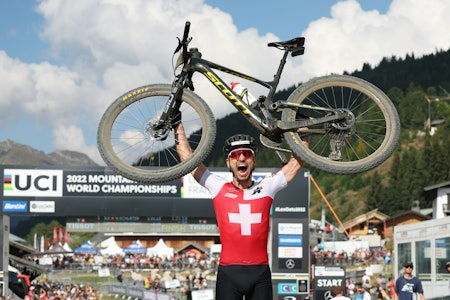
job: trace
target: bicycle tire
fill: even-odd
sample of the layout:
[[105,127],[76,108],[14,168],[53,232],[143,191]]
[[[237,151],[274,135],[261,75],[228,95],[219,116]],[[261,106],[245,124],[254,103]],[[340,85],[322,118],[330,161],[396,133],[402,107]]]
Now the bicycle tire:
[[97,142],[99,151],[104,161],[114,172],[134,181],[144,183],[162,183],[180,178],[190,172],[205,160],[213,147],[216,136],[216,123],[212,111],[202,98],[187,89],[183,91],[180,110],[186,135],[193,151],[192,156],[181,163],[175,148],[175,135],[173,129],[167,130],[165,138],[156,138],[151,126],[163,110],[171,93],[172,87],[167,84],[157,84],[144,86],[131,90],[117,99],[107,108],[100,121],[97,133]]
[[[376,167],[388,159],[395,149],[400,136],[400,122],[398,114],[391,100],[378,88],[372,84],[362,79],[345,75],[330,75],[315,78],[301,85],[288,97],[287,102],[332,108],[337,108],[349,110],[353,116],[354,125],[344,130],[347,120],[340,120],[339,122],[316,125],[308,128],[321,130],[327,133],[320,135],[311,134],[309,138],[309,148],[302,144],[300,134],[296,131],[286,131],[283,136],[293,152],[307,163],[316,168],[335,174],[352,174],[364,172]],[[325,113],[317,110],[302,111],[302,108],[289,108],[283,110],[282,120],[289,122],[295,121],[297,115],[307,116],[311,118],[323,117]],[[337,144],[340,148],[340,158],[332,148]]]

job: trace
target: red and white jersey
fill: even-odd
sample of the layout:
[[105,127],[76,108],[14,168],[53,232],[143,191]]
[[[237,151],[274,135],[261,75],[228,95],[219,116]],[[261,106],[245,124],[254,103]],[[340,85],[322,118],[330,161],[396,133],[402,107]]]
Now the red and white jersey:
[[246,190],[237,188],[231,183],[220,177],[214,175],[208,170],[203,175],[200,181],[201,185],[208,189],[212,197],[218,225],[222,247],[220,261],[220,265],[255,265],[268,264],[267,244],[270,222],[270,209],[275,195],[278,191],[287,186],[287,182],[284,175],[281,171],[274,175],[266,177]]

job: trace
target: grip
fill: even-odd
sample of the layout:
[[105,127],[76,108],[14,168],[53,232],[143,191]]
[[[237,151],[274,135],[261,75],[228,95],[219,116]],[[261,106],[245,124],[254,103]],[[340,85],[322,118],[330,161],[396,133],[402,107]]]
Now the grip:
[[186,21],[185,26],[183,37],[183,41],[186,41],[188,37],[189,32],[191,23],[188,21]]

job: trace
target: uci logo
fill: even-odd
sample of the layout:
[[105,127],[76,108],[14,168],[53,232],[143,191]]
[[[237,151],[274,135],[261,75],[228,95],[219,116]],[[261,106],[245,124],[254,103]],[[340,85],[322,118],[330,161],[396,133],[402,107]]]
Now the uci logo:
[[44,170],[22,169],[4,169],[3,192],[3,196],[19,196],[42,197],[61,197],[63,193],[62,191],[63,183],[63,170]]

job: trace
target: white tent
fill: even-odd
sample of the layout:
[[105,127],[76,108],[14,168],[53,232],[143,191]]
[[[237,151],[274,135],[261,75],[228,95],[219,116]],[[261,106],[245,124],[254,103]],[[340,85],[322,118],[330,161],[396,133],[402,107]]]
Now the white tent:
[[147,249],[147,255],[150,256],[169,257],[169,258],[173,257],[174,253],[174,249],[170,247],[167,246],[163,240],[164,239],[159,239],[159,240],[155,246]]
[[101,249],[108,248],[111,244],[115,244],[116,243],[115,238],[116,237],[112,236],[102,241],[96,246],[100,248]]
[[117,245],[114,238],[113,239],[108,241],[108,246],[105,248],[100,250],[100,253],[103,255],[121,255],[123,256],[125,254],[122,248]]
[[64,247],[62,248],[68,252],[72,252],[72,250],[68,244],[69,243],[66,243],[62,246]]

